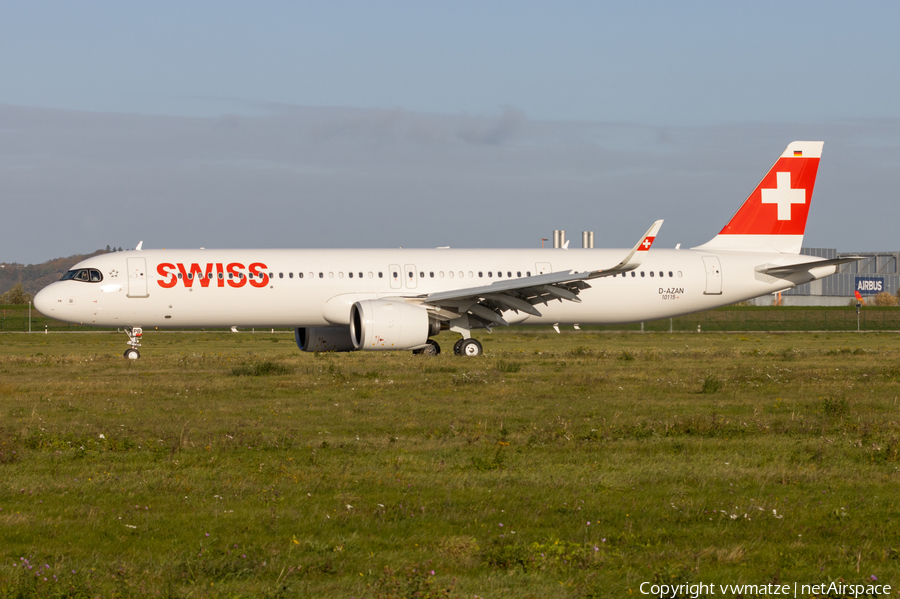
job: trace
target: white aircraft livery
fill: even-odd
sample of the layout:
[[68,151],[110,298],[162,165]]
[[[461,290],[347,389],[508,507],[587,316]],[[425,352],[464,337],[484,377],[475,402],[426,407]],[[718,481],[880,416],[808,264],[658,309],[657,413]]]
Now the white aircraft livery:
[[137,359],[143,328],[291,327],[302,351],[372,351],[405,350],[434,355],[441,351],[433,336],[446,329],[460,334],[453,353],[477,357],[483,349],[471,331],[509,325],[618,324],[666,318],[726,305],[783,290],[836,273],[838,265],[858,258],[822,259],[799,254],[824,142],[792,142],[723,229],[707,243],[691,249],[650,249],[663,221],[656,221],[631,249],[231,249],[141,250],[111,253],[89,258],[37,294],[33,303],[42,314],[65,322],[125,329],[129,339],[125,357]]

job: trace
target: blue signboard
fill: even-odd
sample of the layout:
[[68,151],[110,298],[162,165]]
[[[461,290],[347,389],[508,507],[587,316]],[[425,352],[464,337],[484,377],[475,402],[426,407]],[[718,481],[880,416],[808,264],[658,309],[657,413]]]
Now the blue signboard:
[[884,277],[862,276],[856,276],[855,290],[864,295],[873,295],[885,291],[884,281]]

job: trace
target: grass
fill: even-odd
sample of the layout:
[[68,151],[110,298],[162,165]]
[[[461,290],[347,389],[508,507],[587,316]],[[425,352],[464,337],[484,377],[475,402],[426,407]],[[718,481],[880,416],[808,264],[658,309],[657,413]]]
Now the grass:
[[331,597],[616,597],[637,594],[641,581],[727,583],[866,581],[900,584],[900,541],[896,534],[900,505],[899,336],[892,334],[621,334],[510,329],[482,335],[484,357],[414,356],[408,353],[302,354],[289,334],[146,333],[140,361],[122,359],[125,335],[105,333],[0,336],[0,596]]
[[[667,332],[671,330],[685,332],[695,332],[699,329],[704,332],[733,332],[838,331],[855,332],[857,328],[857,315],[855,307],[848,305],[832,307],[762,306],[729,306],[673,318],[637,323],[602,326],[582,326],[585,331],[628,331]],[[900,331],[900,307],[864,306],[859,315],[859,328],[864,331]],[[0,332],[27,332],[29,326],[28,305],[0,305]],[[104,328],[64,323],[46,318],[32,310],[31,331],[42,332],[47,327],[49,331],[92,331],[109,330]]]

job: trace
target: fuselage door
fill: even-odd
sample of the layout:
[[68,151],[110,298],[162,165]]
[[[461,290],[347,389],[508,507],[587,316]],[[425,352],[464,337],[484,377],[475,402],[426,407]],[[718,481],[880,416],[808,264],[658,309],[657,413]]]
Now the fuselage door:
[[415,265],[408,265],[410,264],[404,266],[404,278],[406,282],[406,287],[410,289],[415,289],[417,285],[418,274],[417,274]]
[[704,294],[709,295],[718,295],[722,294],[722,277],[720,261],[717,256],[703,256],[702,259],[704,263],[706,274],[706,289]]
[[389,269],[390,269],[389,275],[390,277],[390,285],[392,289],[400,289],[402,285],[402,272],[399,265],[390,265]]
[[127,258],[128,282],[128,288],[127,297],[132,298],[145,298],[149,296],[148,291],[148,279],[146,271],[146,258],[138,257]]
[[552,268],[550,263],[540,262],[535,265],[537,275],[548,274],[552,272]]

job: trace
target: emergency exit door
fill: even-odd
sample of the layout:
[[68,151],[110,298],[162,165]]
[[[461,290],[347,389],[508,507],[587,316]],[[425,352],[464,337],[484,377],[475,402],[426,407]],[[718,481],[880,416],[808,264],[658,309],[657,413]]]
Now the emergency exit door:
[[706,272],[706,289],[704,294],[709,295],[718,295],[722,294],[722,275],[720,262],[718,256],[703,256],[702,258]]
[[406,264],[404,268],[406,287],[410,289],[414,289],[417,287],[417,283],[418,277],[415,265]]
[[145,258],[127,258],[128,284],[127,298],[144,298],[149,297],[148,288],[148,279],[146,271],[146,262]]

